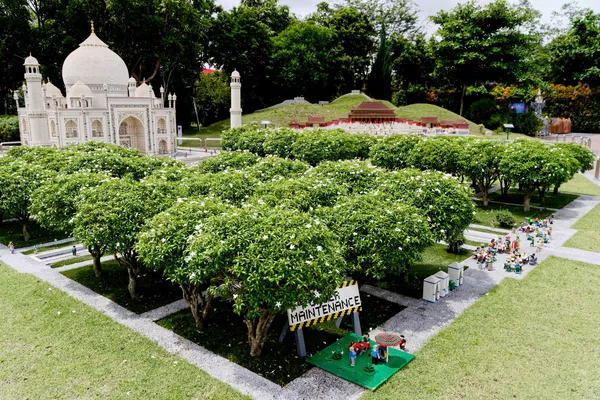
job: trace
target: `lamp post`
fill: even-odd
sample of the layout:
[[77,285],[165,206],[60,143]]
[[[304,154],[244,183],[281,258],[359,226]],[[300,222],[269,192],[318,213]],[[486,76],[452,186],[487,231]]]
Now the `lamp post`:
[[506,139],[508,142],[509,138],[510,130],[514,128],[514,125],[512,124],[503,124],[503,127],[505,128],[507,135],[507,139]]

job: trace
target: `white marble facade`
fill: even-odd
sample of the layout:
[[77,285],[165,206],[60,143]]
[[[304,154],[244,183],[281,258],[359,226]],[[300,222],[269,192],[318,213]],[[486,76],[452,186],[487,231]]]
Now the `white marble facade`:
[[138,86],[135,78],[128,78],[128,71],[124,61],[96,36],[92,28],[92,34],[74,51],[64,61],[62,72],[67,97],[62,94],[61,90],[50,82],[43,83],[38,61],[32,55],[25,60],[24,108],[15,92],[18,109],[20,133],[22,145],[33,146],[61,147],[73,143],[82,143],[94,140],[137,149],[148,155],[170,155],[176,152],[176,95],[169,94],[165,100],[164,88],[160,88],[160,98],[156,97],[151,87],[144,82]]

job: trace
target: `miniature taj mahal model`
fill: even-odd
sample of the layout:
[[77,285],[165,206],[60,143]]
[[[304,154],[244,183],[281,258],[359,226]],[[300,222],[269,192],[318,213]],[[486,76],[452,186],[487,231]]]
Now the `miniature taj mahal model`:
[[14,98],[17,103],[21,144],[27,146],[62,147],[70,144],[94,141],[117,144],[139,150],[146,155],[167,155],[176,153],[176,121],[175,104],[178,97],[174,94],[167,95],[168,107],[165,107],[165,90],[160,87],[160,98],[156,98],[151,86],[144,82],[138,86],[135,78],[129,78],[127,66],[123,60],[95,35],[92,23],[92,31],[89,37],[65,59],[62,69],[63,80],[66,90],[66,98],[61,90],[50,82],[43,83],[38,61],[31,55],[24,62],[26,83],[22,88],[25,101],[23,108],[16,92]]

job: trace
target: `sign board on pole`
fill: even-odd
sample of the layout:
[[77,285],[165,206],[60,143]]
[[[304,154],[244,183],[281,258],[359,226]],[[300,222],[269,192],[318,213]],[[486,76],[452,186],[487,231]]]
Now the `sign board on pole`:
[[361,310],[361,302],[359,290],[356,281],[352,280],[344,282],[342,286],[337,289],[333,297],[324,303],[316,304],[311,304],[306,307],[298,307],[293,310],[288,310],[288,320],[291,331],[326,321],[356,312]]
[[[183,132],[182,127],[181,125],[177,125],[177,129],[178,137],[179,138],[182,138],[182,134]],[[182,145],[182,140],[180,139],[178,140],[178,144],[179,146]]]

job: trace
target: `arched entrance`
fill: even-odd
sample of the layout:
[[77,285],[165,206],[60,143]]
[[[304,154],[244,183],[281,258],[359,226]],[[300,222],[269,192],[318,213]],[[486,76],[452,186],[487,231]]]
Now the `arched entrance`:
[[168,153],[167,143],[166,140],[160,140],[158,146],[159,154],[163,155]]
[[146,149],[144,133],[144,127],[141,121],[132,116],[127,118],[122,121],[119,127],[119,144],[125,147],[137,149],[145,153]]

